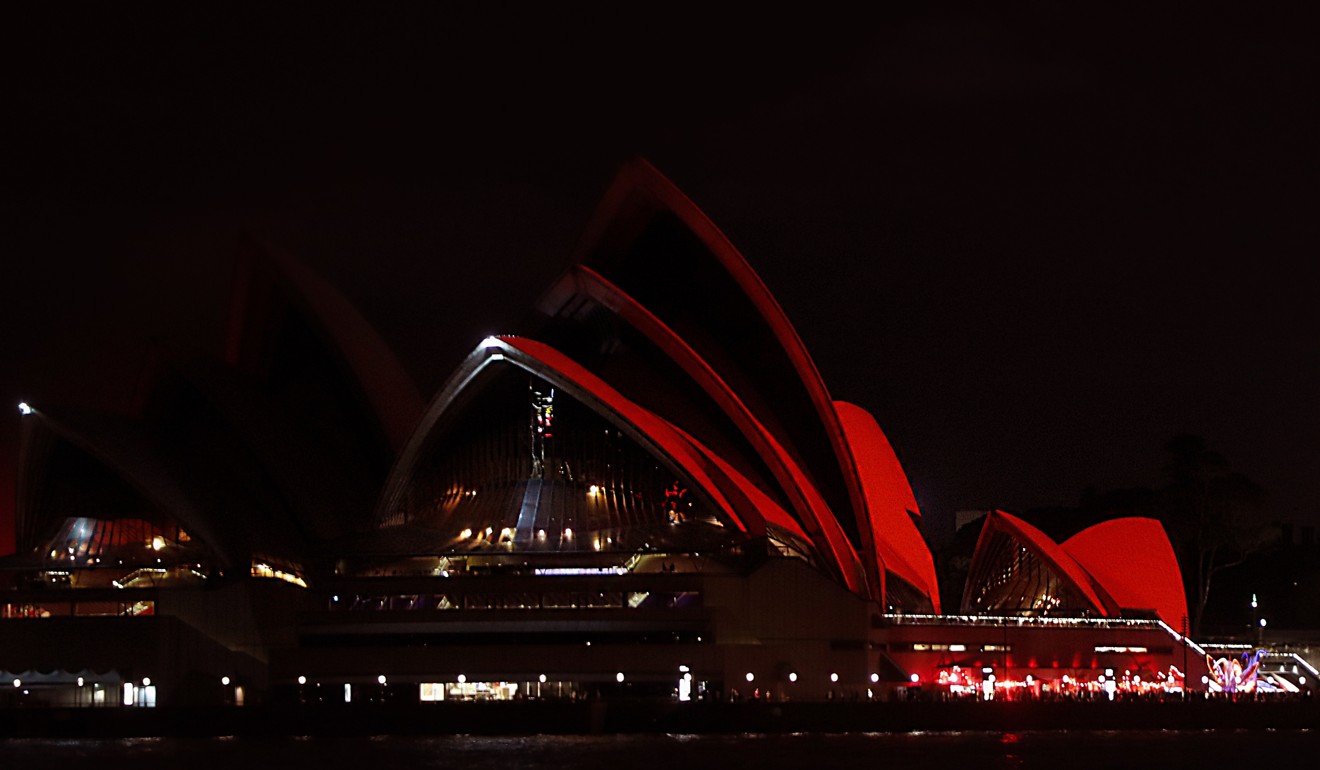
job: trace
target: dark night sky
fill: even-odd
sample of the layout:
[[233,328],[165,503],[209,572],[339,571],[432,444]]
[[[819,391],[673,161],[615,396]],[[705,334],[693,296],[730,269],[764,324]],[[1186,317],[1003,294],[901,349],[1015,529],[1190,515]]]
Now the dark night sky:
[[[711,216],[759,271],[805,340],[834,396],[872,410],[900,454],[937,540],[950,530],[954,510],[1073,503],[1083,489],[1158,483],[1165,439],[1192,430],[1272,492],[1278,516],[1315,521],[1320,490],[1320,363],[1316,218],[1318,110],[1313,19],[1282,9],[1177,7],[1183,14],[1109,4],[1085,10],[1042,3],[964,12],[930,10],[920,3],[882,17],[713,15],[677,6],[651,7],[652,19],[595,14],[455,16],[443,9],[326,15],[317,5],[275,16],[131,16],[118,7],[13,19],[10,27],[6,178],[22,202],[9,208],[0,324],[0,402],[125,407],[152,343],[216,350],[238,236],[249,231],[309,262],[355,301],[413,372],[427,396],[483,334],[509,329],[519,310],[560,267],[620,161],[644,154]],[[0,552],[6,550],[19,417],[0,418]]]

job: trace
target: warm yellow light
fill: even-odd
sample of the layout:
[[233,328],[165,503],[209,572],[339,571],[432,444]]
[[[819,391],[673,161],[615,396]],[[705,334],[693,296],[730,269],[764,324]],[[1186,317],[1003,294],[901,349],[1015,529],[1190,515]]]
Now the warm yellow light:
[[153,550],[160,551],[165,547],[165,539],[158,534],[151,539],[151,546]]
[[459,534],[459,539],[466,539],[472,536],[472,528],[464,528]]
[[599,493],[600,489],[598,485],[592,484],[589,488],[589,494],[594,495]]

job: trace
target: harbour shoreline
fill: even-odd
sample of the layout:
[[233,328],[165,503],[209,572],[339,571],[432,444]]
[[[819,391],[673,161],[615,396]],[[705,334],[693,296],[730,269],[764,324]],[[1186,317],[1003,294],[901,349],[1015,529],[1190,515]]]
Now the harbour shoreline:
[[131,709],[11,709],[0,712],[0,738],[115,738],[161,736],[292,736],[618,734],[641,733],[709,734],[730,733],[799,733],[1100,730],[1320,730],[1320,704],[1309,700],[1278,701],[1098,702],[818,703],[814,702],[690,703],[646,700],[604,699],[584,701],[466,702],[401,706],[388,704]]

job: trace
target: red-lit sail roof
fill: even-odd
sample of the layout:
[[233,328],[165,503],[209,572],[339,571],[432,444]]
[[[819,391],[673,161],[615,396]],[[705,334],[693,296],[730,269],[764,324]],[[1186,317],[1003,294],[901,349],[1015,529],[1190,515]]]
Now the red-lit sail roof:
[[925,593],[936,613],[940,612],[940,600],[935,568],[930,551],[910,515],[918,512],[917,504],[909,482],[887,438],[872,416],[861,408],[847,402],[836,402],[835,406],[856,463],[863,489],[866,495],[875,547],[882,566],[898,575]]
[[[576,264],[541,302],[543,312],[554,313],[570,308],[573,316],[583,315],[581,301],[589,299],[638,332],[681,371],[677,374],[690,378],[719,413],[729,420],[728,430],[736,430],[746,443],[723,441],[724,447],[738,451],[744,446],[756,455],[750,461],[760,463],[769,471],[768,483],[777,485],[790,509],[786,511],[762,490],[758,493],[773,510],[797,518],[790,531],[802,532],[821,554],[827,554],[853,590],[863,585],[857,556],[830,508],[802,468],[712,366],[651,311],[591,268]],[[678,415],[671,397],[663,414],[666,420],[685,430],[706,429],[706,434],[720,426],[690,423],[701,418],[689,410]],[[734,458],[703,449],[734,473]],[[645,391],[637,394],[639,398],[650,397],[660,384],[649,380],[641,384]],[[742,467],[749,465],[749,458],[743,457]],[[637,361],[632,359],[629,366],[636,367]],[[612,370],[601,375],[607,379]]]
[[517,337],[490,337],[465,361],[430,406],[415,434],[403,451],[378,508],[378,517],[385,517],[396,508],[429,436],[442,422],[446,412],[461,403],[464,390],[479,380],[491,364],[513,365],[546,380],[613,421],[637,441],[674,466],[676,470],[707,494],[729,524],[754,536],[764,533],[765,519],[800,536],[801,531],[786,514],[772,505],[733,469],[694,440],[658,416],[636,405],[595,375],[555,349],[538,341]]
[[1106,521],[1083,530],[1062,544],[1062,549],[1076,560],[1122,608],[1152,610],[1171,627],[1180,630],[1187,615],[1186,596],[1177,560],[1164,528],[1156,519],[1128,517]]
[[723,233],[678,188],[645,161],[637,160],[624,167],[603,199],[578,248],[577,260],[595,271],[653,313],[714,369],[788,454],[833,513],[832,518],[846,534],[854,553],[861,553],[874,580],[874,564],[865,499],[833,402],[800,338],[765,285]]

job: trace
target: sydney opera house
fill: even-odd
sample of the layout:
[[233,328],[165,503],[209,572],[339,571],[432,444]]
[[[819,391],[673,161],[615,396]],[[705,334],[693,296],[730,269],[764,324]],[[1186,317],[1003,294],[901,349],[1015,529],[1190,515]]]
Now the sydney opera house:
[[336,290],[293,259],[256,245],[241,257],[225,345],[210,356],[162,355],[130,416],[97,414],[34,401],[23,405],[15,555],[0,560],[0,704],[125,705],[610,697],[825,699],[1010,698],[1181,690],[1189,656],[1199,688],[1204,655],[1180,635],[1187,612],[1182,580],[1164,529],[1150,519],[1113,519],[1058,543],[1009,513],[986,516],[960,607],[944,607],[911,485],[879,424],[862,407],[834,400],[785,314],[743,257],[689,199],[644,161],[624,167],[587,226],[570,268],[542,294],[523,327],[481,341],[428,402],[377,335]]

